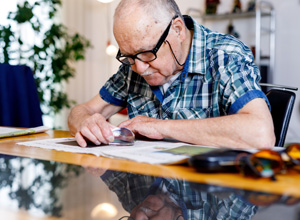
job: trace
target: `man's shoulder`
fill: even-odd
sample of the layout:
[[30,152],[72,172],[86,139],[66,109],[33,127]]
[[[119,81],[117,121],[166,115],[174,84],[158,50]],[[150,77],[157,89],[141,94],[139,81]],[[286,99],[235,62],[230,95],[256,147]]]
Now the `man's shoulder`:
[[219,33],[218,32],[210,31],[211,32],[206,32],[207,46],[207,48],[222,50],[223,51],[230,54],[233,53],[247,53],[250,51],[248,47],[240,40],[231,35]]
[[231,35],[227,34],[225,34],[215,31],[211,30],[208,28],[196,22],[194,23],[195,27],[195,32],[198,36],[196,37],[197,41],[201,41],[204,42],[205,49],[211,51],[211,53],[209,54],[215,53],[233,55],[251,56],[252,54],[251,50],[240,40]]

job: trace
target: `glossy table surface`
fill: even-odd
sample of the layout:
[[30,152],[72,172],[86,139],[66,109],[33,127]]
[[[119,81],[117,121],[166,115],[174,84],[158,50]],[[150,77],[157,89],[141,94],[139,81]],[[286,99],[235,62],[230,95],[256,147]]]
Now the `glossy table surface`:
[[164,177],[169,178],[177,178],[190,181],[226,187],[230,187],[240,189],[257,191],[284,195],[288,195],[300,197],[300,176],[296,173],[289,173],[277,175],[277,181],[272,181],[268,179],[256,179],[248,177],[245,177],[239,174],[219,173],[209,174],[211,173],[198,173],[193,168],[186,165],[153,165],[118,159],[105,158],[87,154],[71,153],[59,151],[42,149],[34,147],[20,146],[15,143],[50,138],[58,138],[71,137],[68,131],[58,131],[51,130],[45,133],[0,139],[0,153],[3,154],[49,161],[54,161],[69,164],[120,171],[129,172],[139,174]]
[[[21,220],[97,220],[119,219],[123,216],[131,216],[135,219],[175,219],[179,220],[188,219],[245,219],[264,220],[299,219],[300,213],[300,174],[290,172],[276,176],[277,180],[273,181],[266,179],[256,179],[249,177],[245,177],[238,173],[199,173],[187,165],[153,165],[118,159],[99,157],[90,154],[70,153],[61,151],[49,150],[16,144],[21,142],[53,138],[62,138],[71,137],[68,131],[51,130],[44,133],[0,139],[0,219]],[[107,204],[113,205],[108,209]]]

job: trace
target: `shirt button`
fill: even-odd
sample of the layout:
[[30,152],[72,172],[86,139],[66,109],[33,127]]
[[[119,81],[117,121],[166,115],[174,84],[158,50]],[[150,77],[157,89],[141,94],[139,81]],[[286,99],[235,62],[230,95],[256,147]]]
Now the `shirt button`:
[[145,106],[142,106],[141,109],[144,110],[145,108]]

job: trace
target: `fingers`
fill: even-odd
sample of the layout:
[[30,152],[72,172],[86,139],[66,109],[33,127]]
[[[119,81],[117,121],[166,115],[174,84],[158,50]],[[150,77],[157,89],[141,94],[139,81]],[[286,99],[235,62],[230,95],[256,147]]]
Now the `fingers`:
[[87,145],[86,139],[92,142],[96,145],[100,145],[102,143],[107,144],[110,142],[114,141],[113,133],[111,132],[112,128],[116,127],[107,122],[105,118],[102,115],[98,114],[94,114],[83,122],[78,132],[76,133],[75,138],[78,143],[81,147],[86,147]]
[[120,127],[127,127],[131,124],[132,120],[133,119],[129,119],[127,120],[122,122],[117,126]]
[[114,126],[109,123],[105,122],[106,123],[98,123],[98,127],[99,131],[98,136],[96,136],[100,142],[101,141],[103,143],[109,144],[107,143],[114,141],[114,137],[112,132],[112,128],[116,127]]
[[75,135],[75,139],[80,146],[82,147],[86,147],[87,145],[86,141],[85,140],[81,134],[79,133],[81,132],[77,132]]
[[80,130],[80,134],[90,141],[94,143],[96,145],[101,145],[99,144],[103,143],[107,144],[101,133],[100,129],[95,126],[95,125],[91,128],[88,127],[84,127]]
[[139,125],[147,123],[152,121],[156,119],[154,119],[146,116],[140,115],[137,116],[131,119],[129,119],[120,123],[118,126],[119,127],[126,127],[130,129],[134,129],[134,127],[139,126]]
[[163,139],[163,135],[159,131],[158,119],[156,119],[140,115],[134,118],[127,120],[121,123],[120,123],[118,127],[125,127],[129,129],[133,132],[134,132],[136,136],[142,136],[153,139]]

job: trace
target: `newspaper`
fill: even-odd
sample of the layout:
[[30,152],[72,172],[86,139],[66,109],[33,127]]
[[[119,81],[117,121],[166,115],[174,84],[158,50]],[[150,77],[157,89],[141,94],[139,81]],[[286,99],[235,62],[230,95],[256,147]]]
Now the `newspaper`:
[[18,136],[30,134],[45,132],[45,131],[49,130],[49,128],[45,126],[33,127],[35,128],[20,129],[4,127],[0,126],[0,138],[2,138]]
[[186,162],[190,156],[198,154],[207,152],[216,148],[210,147],[198,146],[176,141],[152,141],[136,140],[133,146],[119,146],[103,145],[97,146],[90,144],[87,147],[83,148],[78,145],[74,138],[57,138],[55,139],[48,139],[18,143],[19,145],[23,145],[33,147],[38,147],[46,149],[76,153],[92,154],[97,156],[101,156],[113,158],[117,158],[153,164],[174,164],[179,163]]

